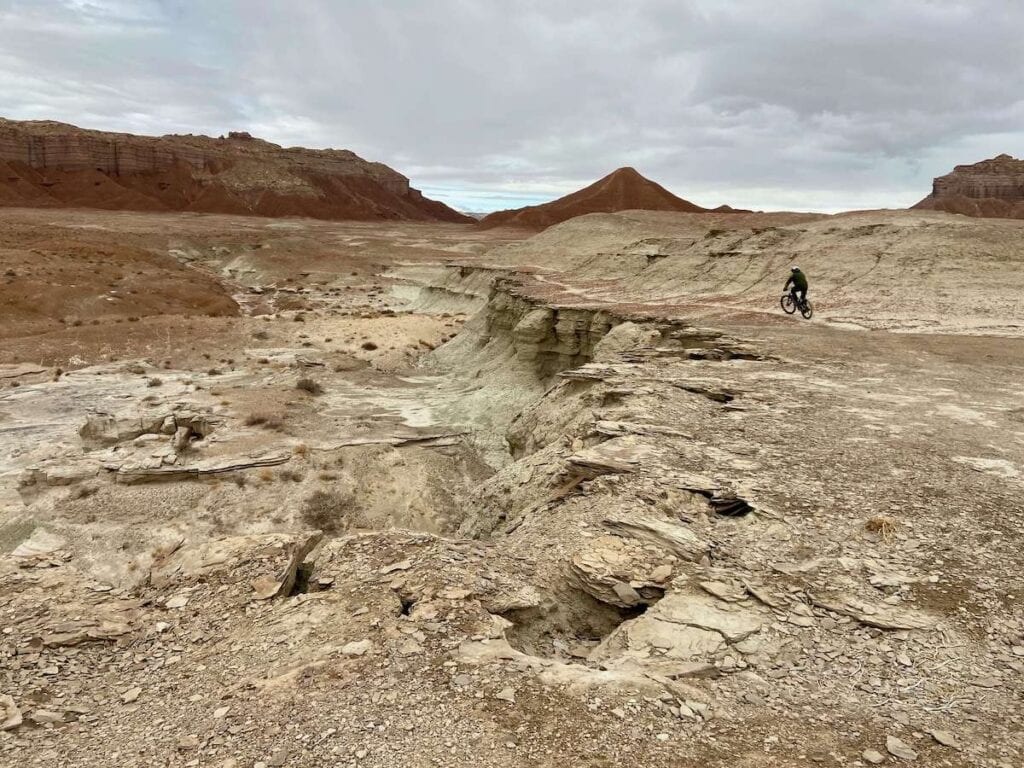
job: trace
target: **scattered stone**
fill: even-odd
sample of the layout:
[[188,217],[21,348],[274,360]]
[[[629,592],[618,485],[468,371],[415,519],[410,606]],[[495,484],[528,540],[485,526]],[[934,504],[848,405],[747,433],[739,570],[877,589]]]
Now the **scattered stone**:
[[956,737],[951,733],[947,731],[938,729],[931,729],[926,731],[938,743],[944,746],[959,750],[961,746]]
[[179,609],[184,607],[189,602],[189,598],[183,595],[176,595],[167,600],[165,606],[170,609]]
[[383,576],[394,572],[409,570],[412,566],[412,561],[408,559],[402,561],[390,564],[383,567],[380,572]]
[[651,581],[659,583],[663,583],[667,581],[671,578],[673,570],[671,565],[664,564],[658,566],[651,572],[650,577]]
[[343,646],[341,650],[342,654],[349,656],[363,656],[372,648],[372,642],[368,639],[350,642]]
[[889,735],[886,739],[886,748],[892,755],[900,759],[911,761],[917,759],[918,753],[899,738]]
[[5,730],[11,730],[21,725],[23,721],[22,715],[13,698],[7,695],[0,695],[0,731]]
[[865,749],[862,754],[862,758],[867,762],[874,765],[881,764],[885,759],[883,754],[874,749]]
[[414,638],[407,638],[399,644],[397,650],[401,655],[406,656],[416,655],[422,653],[424,649]]
[[190,734],[179,738],[176,743],[177,750],[184,751],[198,748],[200,742],[198,736],[194,734]]
[[40,725],[62,723],[64,719],[64,713],[50,710],[39,709],[34,711],[28,718]]
[[977,678],[969,682],[972,685],[978,687],[990,689],[999,687],[1001,684],[997,678],[989,676]]
[[142,687],[134,687],[129,689],[122,694],[121,698],[123,703],[131,703],[136,701],[139,697],[143,690]]
[[495,693],[495,698],[501,700],[513,703],[515,702],[515,692],[511,687],[507,687]]

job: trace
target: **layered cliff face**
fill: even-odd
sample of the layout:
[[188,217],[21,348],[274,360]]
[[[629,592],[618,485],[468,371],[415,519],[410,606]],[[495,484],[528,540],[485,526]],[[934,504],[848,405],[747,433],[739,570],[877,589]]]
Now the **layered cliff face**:
[[913,208],[945,211],[978,217],[1024,218],[1024,161],[1003,154],[994,158],[971,165],[958,165],[951,173],[934,179],[932,193]]
[[136,210],[177,210],[274,216],[306,216],[325,219],[395,219],[467,222],[472,220],[411,188],[408,179],[384,164],[367,162],[348,150],[284,148],[240,132],[217,138],[187,135],[152,137],[92,131],[50,121],[19,122],[0,119],[0,206],[88,207]]

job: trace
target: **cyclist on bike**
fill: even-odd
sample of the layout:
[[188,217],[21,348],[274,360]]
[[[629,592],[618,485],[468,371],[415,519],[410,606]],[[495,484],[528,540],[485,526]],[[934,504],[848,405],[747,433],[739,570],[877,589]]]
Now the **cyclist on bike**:
[[798,307],[803,306],[806,298],[809,286],[807,276],[796,266],[791,267],[791,274],[785,284],[784,290],[792,288],[790,292]]

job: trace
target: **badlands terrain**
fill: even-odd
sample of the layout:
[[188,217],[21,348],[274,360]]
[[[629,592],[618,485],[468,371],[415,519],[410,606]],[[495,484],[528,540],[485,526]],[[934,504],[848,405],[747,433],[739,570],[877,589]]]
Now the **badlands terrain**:
[[[1024,223],[920,210],[839,215],[654,212],[596,213],[533,231],[438,222],[339,222],[188,213],[5,209],[0,221],[0,763],[5,766],[730,766],[1020,766],[1024,749],[1024,487]],[[813,321],[782,315],[777,300],[792,262],[810,274]]]

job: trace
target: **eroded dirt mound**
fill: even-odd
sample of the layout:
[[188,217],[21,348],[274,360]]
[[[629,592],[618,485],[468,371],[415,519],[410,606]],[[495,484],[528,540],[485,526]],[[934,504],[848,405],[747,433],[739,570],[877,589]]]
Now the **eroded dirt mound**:
[[348,150],[287,148],[237,132],[221,138],[187,135],[153,137],[92,131],[50,121],[19,122],[0,119],[0,206],[80,207],[148,211],[175,210],[272,216],[301,216],[325,219],[387,219],[466,222],[472,220],[410,187],[408,179],[384,164],[367,162]]
[[676,196],[658,184],[646,178],[631,167],[623,167],[587,187],[546,204],[496,212],[485,217],[481,222],[482,227],[511,226],[542,228],[585,214],[599,212],[613,212],[635,209],[688,212],[704,212],[703,208]]
[[950,173],[934,179],[932,193],[913,208],[937,210],[977,217],[1024,218],[1024,161],[1004,154],[972,165],[959,165]]
[[85,230],[39,229],[10,222],[0,228],[0,313],[4,318],[0,337],[8,337],[65,326],[83,326],[99,320],[138,320],[144,317],[173,315],[228,316],[238,314],[238,307],[223,284],[204,270],[190,268],[170,257],[127,242],[112,240],[108,234]]

